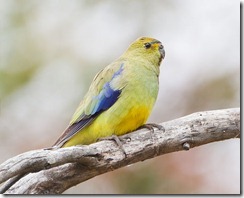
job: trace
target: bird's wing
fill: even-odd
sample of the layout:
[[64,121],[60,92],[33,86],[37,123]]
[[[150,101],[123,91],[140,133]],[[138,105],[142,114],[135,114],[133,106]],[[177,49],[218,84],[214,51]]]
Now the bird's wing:
[[69,125],[60,137],[53,146],[61,147],[65,143],[79,131],[89,124],[100,114],[104,111],[108,109],[116,102],[122,91],[123,85],[114,88],[111,84],[117,78],[121,76],[123,72],[123,68],[124,64],[114,64],[107,67],[99,72],[95,77],[84,99],[80,104],[73,116]]

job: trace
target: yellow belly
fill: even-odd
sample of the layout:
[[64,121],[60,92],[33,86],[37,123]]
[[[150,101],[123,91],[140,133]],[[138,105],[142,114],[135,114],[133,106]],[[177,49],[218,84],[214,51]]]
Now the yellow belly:
[[106,111],[100,114],[91,124],[80,131],[75,135],[68,141],[65,143],[63,147],[66,147],[81,144],[86,145],[97,141],[97,139],[110,136],[114,134],[115,135],[122,135],[132,131],[136,129],[145,123],[150,113],[150,110],[146,107],[140,106],[142,107],[135,106],[134,108],[126,109],[123,111],[121,111],[120,115],[116,115],[116,113],[112,114],[111,110]]
[[121,119],[120,119],[115,123],[114,130],[113,134],[118,135],[122,135],[126,133],[130,132],[136,129],[145,123],[150,113],[148,108],[144,107],[137,107],[130,109],[130,110],[126,115],[122,115]]

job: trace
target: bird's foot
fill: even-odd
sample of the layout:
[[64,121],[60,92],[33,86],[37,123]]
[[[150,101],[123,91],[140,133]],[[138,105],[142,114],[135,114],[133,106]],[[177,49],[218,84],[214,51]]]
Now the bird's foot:
[[122,140],[121,138],[116,135],[112,135],[112,136],[100,138],[96,141],[107,140],[111,140],[115,142],[122,151],[124,154],[126,158],[127,155],[123,147]]
[[162,130],[164,133],[165,130],[163,126],[158,124],[152,123],[147,123],[149,124],[145,124],[139,127],[139,129],[146,128],[151,131],[150,132],[151,139],[153,139],[153,136],[152,135],[154,131],[154,127],[158,129],[158,130]]
[[158,156],[159,152],[159,148],[155,143],[153,136],[154,131],[154,127],[157,128],[157,129],[162,131],[165,132],[165,128],[161,125],[153,123],[147,123],[149,124],[145,124],[138,128],[140,129],[145,128],[149,129],[150,133],[150,137],[154,144],[155,144],[154,149],[155,147],[155,156]]
[[161,125],[153,123],[147,123],[149,124],[145,124],[140,127],[139,128],[139,129],[143,128],[147,128],[148,129],[152,132],[154,132],[154,128],[152,127],[158,128],[156,129],[165,131],[164,127]]

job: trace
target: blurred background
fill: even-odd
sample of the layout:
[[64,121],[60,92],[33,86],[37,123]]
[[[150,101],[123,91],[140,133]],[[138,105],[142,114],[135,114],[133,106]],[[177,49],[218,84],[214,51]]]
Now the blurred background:
[[[93,0],[46,0],[42,1],[26,0],[0,0],[0,107],[0,163],[20,153],[35,149],[51,146],[66,127],[76,108],[86,92],[95,74],[123,53],[131,42],[142,36],[150,36],[162,41],[167,55],[161,66],[159,95],[154,109],[148,122],[161,122],[175,119],[193,112],[238,107],[240,106],[240,2],[225,0],[122,0],[118,1],[108,0],[101,1]],[[66,191],[65,193],[108,194],[151,194],[232,193],[240,193],[240,142],[238,138],[209,144],[187,151],[176,152],[138,163],[91,179]]]

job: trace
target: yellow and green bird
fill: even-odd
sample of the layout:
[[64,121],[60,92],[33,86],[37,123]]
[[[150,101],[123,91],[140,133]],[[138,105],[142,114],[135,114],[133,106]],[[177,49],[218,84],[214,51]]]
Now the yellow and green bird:
[[151,112],[157,97],[159,88],[159,82],[160,64],[165,55],[164,48],[160,41],[153,38],[145,37],[141,37],[132,43],[129,47],[121,56],[98,73],[93,80],[91,85],[87,93],[75,112],[68,126],[60,137],[53,146],[60,147],[67,147],[82,144],[86,145],[97,141],[97,139],[114,135],[122,135],[130,132],[145,124]]

